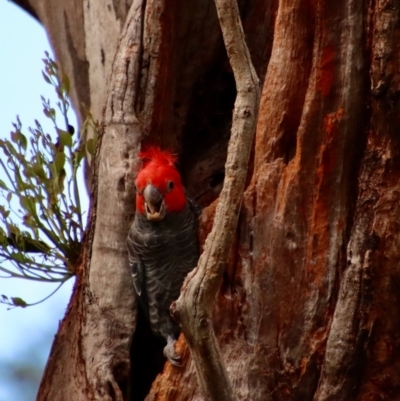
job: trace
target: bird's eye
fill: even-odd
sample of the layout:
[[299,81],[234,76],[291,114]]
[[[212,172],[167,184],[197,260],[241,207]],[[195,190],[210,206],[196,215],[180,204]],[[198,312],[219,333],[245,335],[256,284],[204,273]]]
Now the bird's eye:
[[174,182],[173,181],[169,181],[167,185],[168,189],[171,190],[174,188]]

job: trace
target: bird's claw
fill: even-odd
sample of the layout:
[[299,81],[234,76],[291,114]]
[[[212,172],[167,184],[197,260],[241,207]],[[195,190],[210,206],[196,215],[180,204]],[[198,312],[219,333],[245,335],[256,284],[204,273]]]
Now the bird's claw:
[[168,359],[171,364],[177,367],[182,367],[182,364],[180,363],[181,357],[175,352],[175,348],[174,348],[176,341],[177,340],[168,339],[167,345],[164,347],[164,351],[163,352],[165,357]]

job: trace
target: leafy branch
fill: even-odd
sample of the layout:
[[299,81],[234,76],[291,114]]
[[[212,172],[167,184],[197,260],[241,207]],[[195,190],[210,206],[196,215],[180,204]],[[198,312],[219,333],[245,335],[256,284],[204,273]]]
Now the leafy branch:
[[[13,277],[45,282],[63,283],[73,276],[80,258],[85,229],[78,183],[78,172],[86,153],[93,154],[96,139],[92,138],[86,141],[86,131],[90,126],[96,134],[97,128],[89,113],[79,137],[74,139],[74,129],[68,120],[70,83],[68,77],[60,72],[57,65],[46,52],[43,75],[44,80],[54,88],[58,98],[56,110],[47,99],[42,96],[43,113],[53,123],[55,135],[45,133],[41,124],[35,119],[35,127],[28,129],[30,135],[24,135],[18,116],[9,140],[0,138],[0,148],[4,155],[0,159],[0,173],[5,179],[0,181],[0,277]],[[21,298],[9,298],[3,295],[0,302],[15,306],[28,306]],[[58,122],[57,114],[61,114],[63,129]]]

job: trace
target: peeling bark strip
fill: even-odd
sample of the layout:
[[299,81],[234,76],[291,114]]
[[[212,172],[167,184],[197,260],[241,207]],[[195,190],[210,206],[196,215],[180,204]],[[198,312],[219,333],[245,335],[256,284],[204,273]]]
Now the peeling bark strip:
[[238,219],[245,183],[249,158],[258,114],[260,95],[258,78],[254,69],[246,43],[236,0],[215,0],[219,19],[228,56],[235,77],[237,92],[225,171],[225,180],[218,204],[213,228],[206,242],[205,249],[199,261],[198,267],[185,281],[180,298],[172,308],[174,315],[181,325],[196,365],[199,382],[206,400],[231,401],[235,398],[222,358],[212,325],[212,307],[233,241]]

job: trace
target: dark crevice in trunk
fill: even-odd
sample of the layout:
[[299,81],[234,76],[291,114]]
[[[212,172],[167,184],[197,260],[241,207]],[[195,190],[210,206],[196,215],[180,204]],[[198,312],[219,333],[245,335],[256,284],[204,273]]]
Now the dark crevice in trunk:
[[194,86],[191,103],[184,131],[182,146],[182,157],[180,162],[182,177],[189,196],[195,200],[203,207],[208,205],[218,197],[223,184],[225,163],[232,119],[232,112],[236,95],[236,89],[232,71],[229,66],[225,51],[208,71],[198,79]]
[[152,384],[158,374],[162,372],[166,360],[163,354],[163,350],[165,345],[164,340],[155,336],[152,332],[148,321],[140,307],[138,307],[137,324],[135,332],[133,336],[130,354],[131,363],[130,380],[128,387],[127,401],[143,401],[149,392]]

